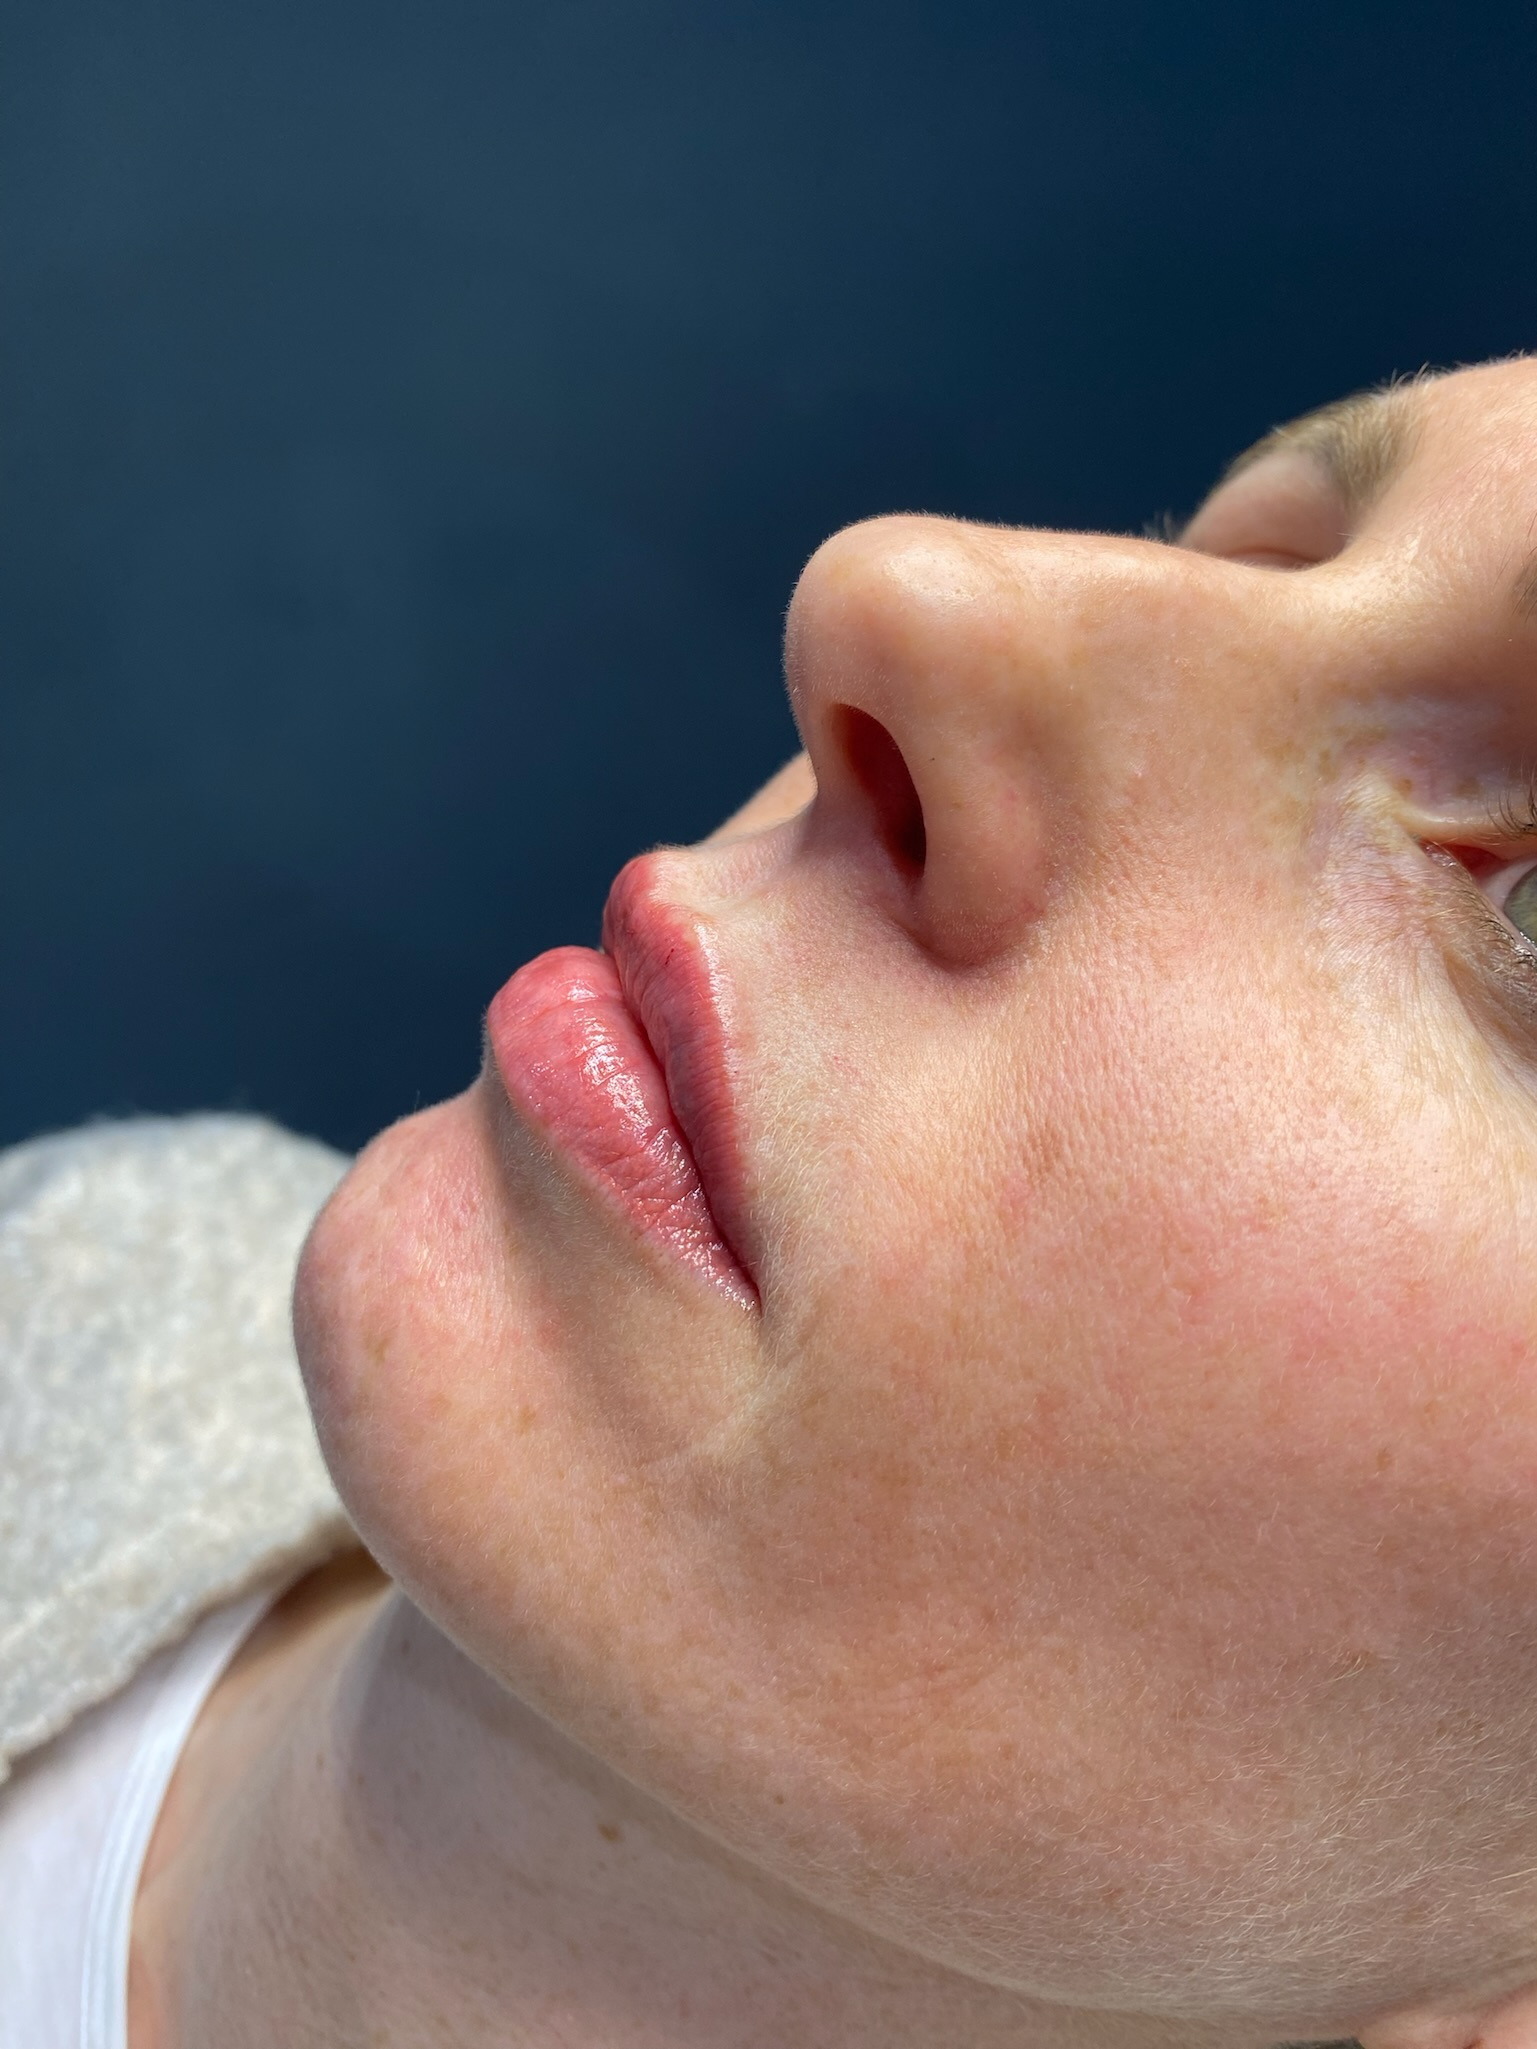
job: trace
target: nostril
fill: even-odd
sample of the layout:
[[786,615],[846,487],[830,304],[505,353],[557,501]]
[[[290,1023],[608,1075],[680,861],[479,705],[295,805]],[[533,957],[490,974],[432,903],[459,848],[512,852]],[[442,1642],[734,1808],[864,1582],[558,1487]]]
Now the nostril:
[[878,834],[893,863],[907,876],[921,876],[926,861],[926,833],[921,801],[897,742],[881,723],[856,707],[838,707],[845,756],[853,774],[874,809]]

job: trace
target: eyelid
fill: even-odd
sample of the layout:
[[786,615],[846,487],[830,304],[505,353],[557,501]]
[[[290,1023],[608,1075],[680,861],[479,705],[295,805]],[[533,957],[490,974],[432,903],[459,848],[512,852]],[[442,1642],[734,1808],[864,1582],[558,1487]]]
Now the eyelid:
[[1319,559],[1303,553],[1278,549],[1254,549],[1226,555],[1219,558],[1239,565],[1284,572],[1302,571],[1319,566]]
[[1492,816],[1486,826],[1451,830],[1421,829],[1414,834],[1431,857],[1453,863],[1481,883],[1497,870],[1525,861],[1537,861],[1537,818],[1498,814]]
[[1496,1027],[1517,1058],[1522,1075],[1529,1081],[1537,1054],[1537,946],[1508,921],[1460,856],[1479,849],[1426,840],[1423,849],[1441,871],[1449,888],[1440,893],[1436,922],[1442,934],[1443,957],[1470,1012]]
[[1252,566],[1304,568],[1333,559],[1348,544],[1350,533],[1348,510],[1336,484],[1315,457],[1298,449],[1276,449],[1224,479],[1192,517],[1180,537],[1182,545],[1231,561],[1252,561],[1256,556],[1267,559]]

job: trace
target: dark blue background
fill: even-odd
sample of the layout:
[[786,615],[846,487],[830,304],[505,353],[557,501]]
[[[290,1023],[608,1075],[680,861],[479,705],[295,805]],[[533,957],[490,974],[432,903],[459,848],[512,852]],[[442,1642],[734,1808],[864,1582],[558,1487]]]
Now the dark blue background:
[[514,964],[546,943],[593,936],[607,878],[640,845],[701,833],[793,747],[777,680],[779,619],[800,561],[831,528],[894,506],[1122,529],[1191,505],[1224,459],[1275,420],[1391,372],[1537,342],[1537,8],[1346,0],[1298,5],[761,0],[34,0],[0,8],[0,960],[0,1139],[105,1111],[246,1104],[346,1144],[469,1076],[484,1002]]

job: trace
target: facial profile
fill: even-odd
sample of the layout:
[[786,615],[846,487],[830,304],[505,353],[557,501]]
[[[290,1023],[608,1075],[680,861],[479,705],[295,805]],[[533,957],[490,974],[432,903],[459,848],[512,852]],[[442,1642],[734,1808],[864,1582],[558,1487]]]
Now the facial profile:
[[1077,2007],[1227,2017],[1257,2040],[1345,2034],[1453,1984],[1500,1994],[1537,1978],[1537,827],[1537,364],[1523,359],[1367,394],[1277,432],[1236,465],[1176,543],[883,517],[834,535],[807,564],[790,607],[786,676],[807,755],[709,841],[645,854],[614,885],[601,952],[565,948],[519,970],[490,1006],[484,1070],[465,1094],[388,1130],[356,1164],[312,1234],[297,1295],[301,1356],[329,1464],[364,1537],[415,1600],[483,1666],[565,1731],[731,1849],[848,1920],[963,1973]]

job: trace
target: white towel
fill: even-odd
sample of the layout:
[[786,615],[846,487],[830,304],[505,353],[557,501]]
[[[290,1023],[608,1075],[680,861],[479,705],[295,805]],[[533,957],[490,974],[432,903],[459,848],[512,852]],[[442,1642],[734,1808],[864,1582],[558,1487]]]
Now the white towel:
[[307,1226],[347,1163],[339,1154],[252,1117],[223,1115],[101,1124],[0,1152],[0,1770],[125,1684],[154,1652],[185,1634],[204,1612],[279,1572],[319,1561],[354,1541],[318,1453],[293,1354],[289,1306],[294,1266]]

